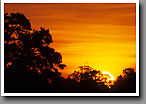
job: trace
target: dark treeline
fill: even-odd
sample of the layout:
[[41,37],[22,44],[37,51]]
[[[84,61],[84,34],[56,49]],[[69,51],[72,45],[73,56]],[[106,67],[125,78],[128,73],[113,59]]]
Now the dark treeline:
[[125,69],[121,75],[116,78],[118,79],[114,82],[108,82],[109,84],[112,83],[110,86],[106,85],[108,76],[108,74],[105,78],[101,72],[96,70],[91,67],[87,66],[80,66],[80,71],[74,71],[74,73],[69,75],[66,79],[62,77],[60,72],[58,72],[58,68],[63,70],[66,66],[65,64],[62,64],[62,57],[60,53],[55,51],[55,49],[51,48],[50,45],[53,41],[49,31],[41,27],[39,30],[32,30],[30,21],[23,14],[19,13],[14,13],[8,14],[7,12],[4,16],[4,72],[4,92],[7,93],[15,92],[22,93],[29,93],[33,92],[37,93],[42,92],[46,93],[49,92],[100,92],[98,93],[106,92],[136,92],[136,73],[133,69],[129,68]]

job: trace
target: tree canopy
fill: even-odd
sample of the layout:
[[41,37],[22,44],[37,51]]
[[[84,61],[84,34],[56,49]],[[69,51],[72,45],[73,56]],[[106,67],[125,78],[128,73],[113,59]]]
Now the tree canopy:
[[136,91],[136,71],[135,73],[134,69],[130,68],[125,68],[127,69],[124,69],[122,74],[117,77],[117,79],[112,87],[111,91],[113,92],[128,93],[135,93]]
[[5,92],[14,92],[12,93],[19,92],[23,93],[26,92],[81,92],[97,92],[101,93],[106,92],[136,92],[136,73],[133,68],[128,68],[124,69],[122,74],[118,76],[115,82],[109,80],[110,76],[108,74],[104,74],[99,70],[94,69],[90,66],[79,66],[80,71],[75,71],[66,78],[61,77],[61,73],[57,69],[63,69],[67,66],[64,64],[62,64],[62,58],[61,53],[55,51],[55,49],[50,47],[50,45],[53,41],[52,37],[49,31],[49,29],[45,29],[41,26],[39,30],[32,29],[31,26],[30,20],[25,17],[23,13],[5,13],[4,16],[4,80]]
[[[10,16],[7,12],[4,16],[4,47],[5,73],[6,88],[15,90],[20,88],[17,86],[25,87],[30,86],[28,87],[33,86],[33,87],[40,82],[40,83],[45,82],[50,82],[48,83],[50,86],[57,82],[55,81],[60,78],[61,73],[59,71],[58,73],[58,68],[63,69],[66,65],[62,63],[62,57],[60,53],[55,51],[55,49],[51,48],[50,45],[53,42],[52,37],[49,32],[50,31],[45,29],[41,27],[40,26],[40,30],[32,30],[31,27],[30,21],[23,15],[25,14],[17,13],[11,13]],[[14,85],[18,85],[16,86],[9,88],[9,84]],[[27,85],[25,84],[31,84],[29,85],[25,86]],[[36,86],[40,86],[42,85],[38,85]],[[20,83],[18,84],[15,83]]]

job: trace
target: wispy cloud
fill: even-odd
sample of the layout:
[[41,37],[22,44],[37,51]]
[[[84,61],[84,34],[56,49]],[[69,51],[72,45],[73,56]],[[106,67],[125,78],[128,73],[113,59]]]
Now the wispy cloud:
[[67,68],[62,72],[65,74],[72,72],[80,65],[88,64],[97,69],[108,71],[116,76],[126,67],[135,67],[136,58],[135,54],[136,54],[136,14],[136,4],[128,4],[130,3],[125,4],[119,3],[121,4],[108,4],[102,3],[104,4],[93,3],[95,4],[5,4],[5,12],[21,12],[25,14],[27,18],[29,18],[33,28],[37,29],[42,26],[49,29],[54,41],[51,46],[54,47],[57,51],[61,52],[63,59],[63,63],[67,64]]

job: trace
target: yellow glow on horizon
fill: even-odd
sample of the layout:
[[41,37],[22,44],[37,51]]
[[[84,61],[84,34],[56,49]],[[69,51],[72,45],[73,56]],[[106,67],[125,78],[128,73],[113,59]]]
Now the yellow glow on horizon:
[[106,71],[102,71],[103,75],[106,74],[108,74],[111,78],[108,80],[115,80],[113,75],[110,73]]
[[53,48],[58,52],[60,52],[62,56],[63,64],[65,64],[68,66],[63,70],[60,71],[65,78],[69,74],[73,73],[75,69],[79,71],[78,66],[82,66],[87,65],[97,70],[109,72],[113,75],[115,79],[120,75],[125,68],[136,68],[136,3],[119,3],[111,4],[105,3],[99,4],[101,3],[73,4],[32,4],[9,4],[5,3],[5,12],[11,13],[12,12],[17,12],[24,13],[27,18],[30,19],[31,24],[33,29],[39,29],[39,27],[43,27],[50,30],[50,34],[52,35],[53,43],[49,46]]

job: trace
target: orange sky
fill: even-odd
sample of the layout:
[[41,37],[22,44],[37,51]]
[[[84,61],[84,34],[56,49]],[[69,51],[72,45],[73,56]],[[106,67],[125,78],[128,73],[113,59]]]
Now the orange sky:
[[71,73],[75,70],[78,70],[78,66],[83,65],[89,65],[95,69],[103,71],[107,71],[114,75],[114,77],[122,73],[122,70],[129,67],[134,68],[136,67],[136,3],[130,4],[104,4],[106,3],[100,4],[96,3],[94,4],[89,4],[5,4],[5,12],[11,13],[12,12],[19,12],[24,13],[27,18],[30,19],[31,25],[32,23],[32,28],[39,29],[39,27],[43,27],[47,29],[49,28],[54,41],[51,46],[61,53],[63,58],[63,63],[68,66],[62,71],[63,76],[67,77],[66,76]]

